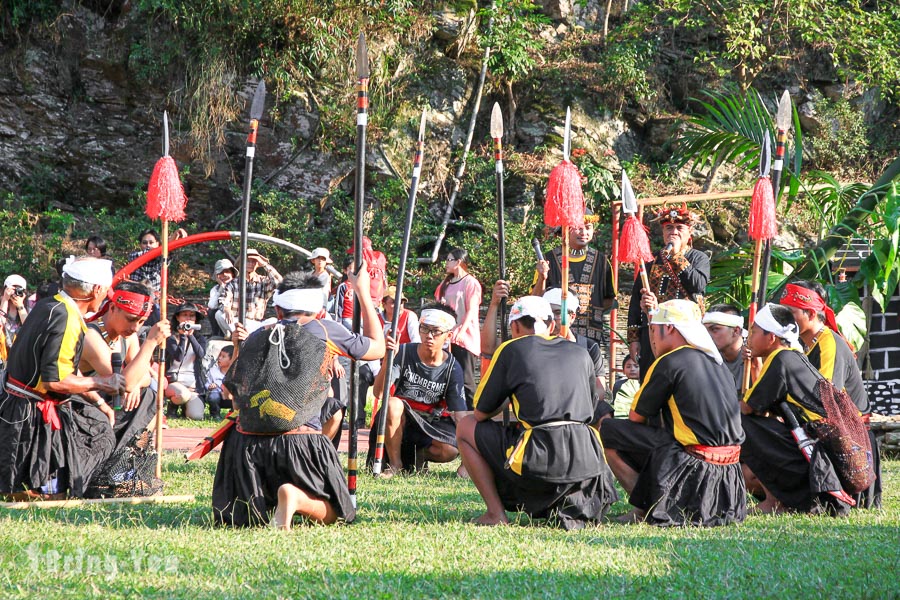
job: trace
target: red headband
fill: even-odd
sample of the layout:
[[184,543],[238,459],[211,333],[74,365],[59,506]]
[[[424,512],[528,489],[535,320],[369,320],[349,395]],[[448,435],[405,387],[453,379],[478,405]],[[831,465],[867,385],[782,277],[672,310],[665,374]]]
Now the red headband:
[[813,290],[799,286],[795,284],[787,284],[785,294],[781,300],[780,304],[797,308],[804,310],[812,310],[825,313],[825,324],[834,331],[839,332],[834,313],[821,296]]
[[152,305],[150,296],[123,290],[114,290],[114,291],[109,301],[126,312],[143,317],[148,317],[152,309]]

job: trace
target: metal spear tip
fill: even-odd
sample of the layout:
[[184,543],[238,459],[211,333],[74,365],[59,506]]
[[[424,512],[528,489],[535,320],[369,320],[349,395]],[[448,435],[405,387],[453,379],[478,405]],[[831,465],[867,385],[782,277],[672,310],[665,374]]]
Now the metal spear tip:
[[427,109],[423,109],[421,117],[420,122],[418,137],[418,141],[423,143],[425,135],[426,121]]
[[169,156],[169,137],[168,122],[167,111],[164,111],[163,116],[163,137],[162,156]]
[[563,155],[563,161],[569,161],[570,152],[571,134],[571,112],[569,107],[567,107],[565,125],[564,132]]
[[251,105],[250,114],[250,120],[259,120],[262,116],[264,109],[266,90],[265,81],[261,78],[255,90]]
[[622,209],[625,214],[636,214],[637,210],[637,203],[631,183],[626,171],[623,168],[622,173],[621,195],[622,193]]
[[769,174],[771,158],[771,148],[770,133],[766,130],[764,137],[760,153],[759,172],[759,177],[767,177]]
[[790,128],[791,120],[791,98],[788,90],[785,90],[779,101],[776,118],[776,126],[778,130],[786,131]]
[[495,102],[492,109],[490,127],[490,134],[493,139],[501,139],[503,136],[503,115],[499,103]]
[[356,52],[356,62],[358,78],[361,79],[365,79],[369,78],[369,71],[367,49],[364,32],[360,32]]

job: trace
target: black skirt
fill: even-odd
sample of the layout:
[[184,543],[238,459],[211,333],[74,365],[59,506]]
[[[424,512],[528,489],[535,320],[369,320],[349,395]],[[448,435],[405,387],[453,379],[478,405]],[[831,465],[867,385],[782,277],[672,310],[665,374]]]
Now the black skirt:
[[293,484],[308,494],[330,503],[339,518],[350,523],[355,517],[355,512],[337,452],[328,438],[316,433],[268,435],[244,434],[233,428],[224,441],[215,476],[212,497],[215,524],[239,527],[268,523],[269,513],[276,508],[278,487],[287,483]]
[[[411,408],[403,399],[405,422],[401,445],[401,458],[404,472],[416,472],[416,449],[428,448],[433,442],[445,443],[457,448],[456,431],[456,425],[451,417],[441,417],[430,420]],[[367,469],[372,469],[377,441],[377,436],[373,430],[369,438],[369,447],[366,462]],[[385,450],[383,456],[383,466],[390,466],[390,461]],[[377,424],[380,417],[381,409],[376,412],[373,422],[373,427]]]
[[681,445],[665,430],[621,419],[607,419],[602,422],[601,435],[605,446],[618,451],[623,460],[640,473],[629,500],[632,505],[646,512],[646,523],[659,526],[718,526],[742,522],[746,516],[746,488],[740,464],[726,465],[714,465],[686,453]]
[[93,472],[110,456],[115,445],[115,437],[106,416],[93,405],[85,404],[76,396],[72,401],[56,406],[62,429],[54,430],[44,420],[41,412],[32,400],[10,395],[0,390],[0,463],[0,494],[38,490],[52,479],[57,478],[58,492],[71,497],[83,497]]
[[788,427],[776,419],[751,415],[742,415],[742,424],[746,437],[741,449],[741,459],[753,472],[764,486],[786,507],[794,511],[816,514],[823,512],[837,516],[847,515],[851,507],[828,494],[828,490],[841,490],[841,483],[828,456],[817,442],[814,448],[811,462],[804,457]]
[[493,421],[485,421],[477,423],[475,435],[478,450],[493,471],[496,487],[505,509],[509,511],[520,511],[538,519],[550,519],[566,530],[583,528],[587,523],[600,521],[609,509],[610,505],[618,500],[612,473],[604,461],[599,475],[580,481],[568,483],[553,483],[533,478],[520,476],[506,466],[506,457],[518,440],[521,431],[518,425],[505,426]]

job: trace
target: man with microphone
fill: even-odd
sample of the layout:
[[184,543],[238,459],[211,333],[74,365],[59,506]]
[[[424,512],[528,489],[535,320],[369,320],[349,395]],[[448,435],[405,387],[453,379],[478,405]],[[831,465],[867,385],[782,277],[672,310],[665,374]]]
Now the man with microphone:
[[674,299],[690,299],[704,311],[704,294],[710,275],[710,262],[706,254],[693,248],[692,241],[693,227],[700,221],[700,215],[691,211],[683,204],[681,208],[665,207],[657,214],[656,220],[661,224],[665,247],[654,260],[646,264],[650,289],[634,286],[628,313],[628,328],[627,337],[631,356],[636,359],[640,367],[640,379],[642,383],[655,358],[650,345],[649,330],[649,316],[655,313],[660,303]]

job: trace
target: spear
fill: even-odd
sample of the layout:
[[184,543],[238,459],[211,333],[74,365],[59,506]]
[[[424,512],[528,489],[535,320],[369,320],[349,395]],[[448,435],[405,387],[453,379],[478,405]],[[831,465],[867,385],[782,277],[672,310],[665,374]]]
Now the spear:
[[[146,208],[145,212],[151,220],[161,219],[161,251],[160,320],[164,321],[167,317],[168,241],[168,224],[169,220],[178,222],[185,218],[184,209],[187,201],[175,162],[169,154],[169,141],[167,112],[163,113],[163,137],[162,156],[155,164],[148,187]],[[162,429],[164,388],[163,383],[165,375],[165,347],[162,348],[158,369],[157,406],[155,437],[157,451],[161,458],[162,444]],[[161,459],[156,462],[156,477],[161,479]]]
[[630,262],[635,264],[635,271],[639,273],[643,289],[650,289],[645,263],[653,259],[646,228],[637,217],[637,203],[632,186],[625,170],[623,168],[621,189],[622,197],[622,211],[626,216],[619,239],[619,254],[618,259],[622,262]]
[[[357,104],[357,122],[354,229],[353,239],[354,269],[358,273],[362,266],[362,241],[363,237],[366,135],[368,100],[369,71],[366,42],[364,33],[360,31],[356,53],[356,63],[358,79]],[[352,359],[350,378],[350,400],[348,416],[349,424],[348,461],[348,486],[353,506],[356,507],[358,437],[357,416],[359,397],[359,362]],[[353,332],[359,334],[361,330],[361,309],[358,297],[355,297],[352,324]],[[399,309],[400,304],[396,303],[394,308]]]
[[[492,110],[490,128],[491,136],[494,142],[495,176],[497,207],[498,253],[499,278],[506,281],[505,226],[504,188],[503,179],[504,172],[502,143],[503,131],[503,117],[499,103],[494,103]],[[501,341],[505,342],[508,338],[508,333],[506,321],[506,301],[501,301],[498,311]],[[503,408],[503,427],[509,426],[509,404]]]
[[548,179],[544,212],[544,221],[547,226],[561,227],[562,235],[561,280],[561,321],[560,336],[565,337],[569,327],[567,306],[569,269],[568,228],[584,223],[584,198],[581,186],[581,175],[577,168],[569,159],[571,128],[571,113],[567,107],[564,137],[563,160],[552,170]]
[[[426,119],[426,110],[422,111],[413,165],[400,258],[396,283],[396,291],[394,301],[394,310],[391,325],[391,331],[395,339],[399,339],[398,329],[400,310],[403,297],[403,286],[415,207],[417,190],[420,175],[423,154]],[[372,470],[374,475],[379,475],[382,471],[384,451],[386,423],[390,396],[390,371],[392,367],[395,353],[393,348],[389,347],[384,364],[386,369],[384,389],[382,393],[381,406],[376,423],[376,443]]]
[[[780,196],[780,184],[783,167],[787,135],[791,122],[791,99],[789,93],[786,89],[779,102],[776,117],[775,159],[772,169],[772,183],[774,200],[776,207]],[[759,290],[758,305],[763,306],[767,301],[767,281],[772,251],[771,240],[766,240],[762,257]]]
[[[749,238],[755,241],[755,245],[751,277],[752,284],[748,326],[752,327],[757,309],[757,299],[759,294],[760,272],[760,263],[763,243],[773,238],[777,233],[775,205],[773,190],[769,176],[771,151],[769,135],[766,131],[760,155],[759,176],[752,193],[749,222]],[[750,381],[750,361],[748,357],[744,362],[743,391],[748,390]]]
[[250,109],[250,131],[248,136],[246,152],[242,209],[240,254],[240,263],[241,284],[239,288],[239,311],[241,324],[245,324],[247,305],[247,259],[249,220],[250,216],[250,201],[253,167],[256,145],[256,140],[259,123],[264,107],[266,91],[264,80],[260,80],[255,90]]
[[[506,259],[505,250],[504,187],[503,179],[504,173],[502,144],[503,130],[503,118],[501,109],[498,103],[494,103],[491,115],[490,131],[494,144],[495,178],[497,210],[498,252],[499,276],[500,280],[506,280]],[[499,309],[500,332],[502,341],[506,341],[508,337],[506,322],[506,303],[501,301]]]

